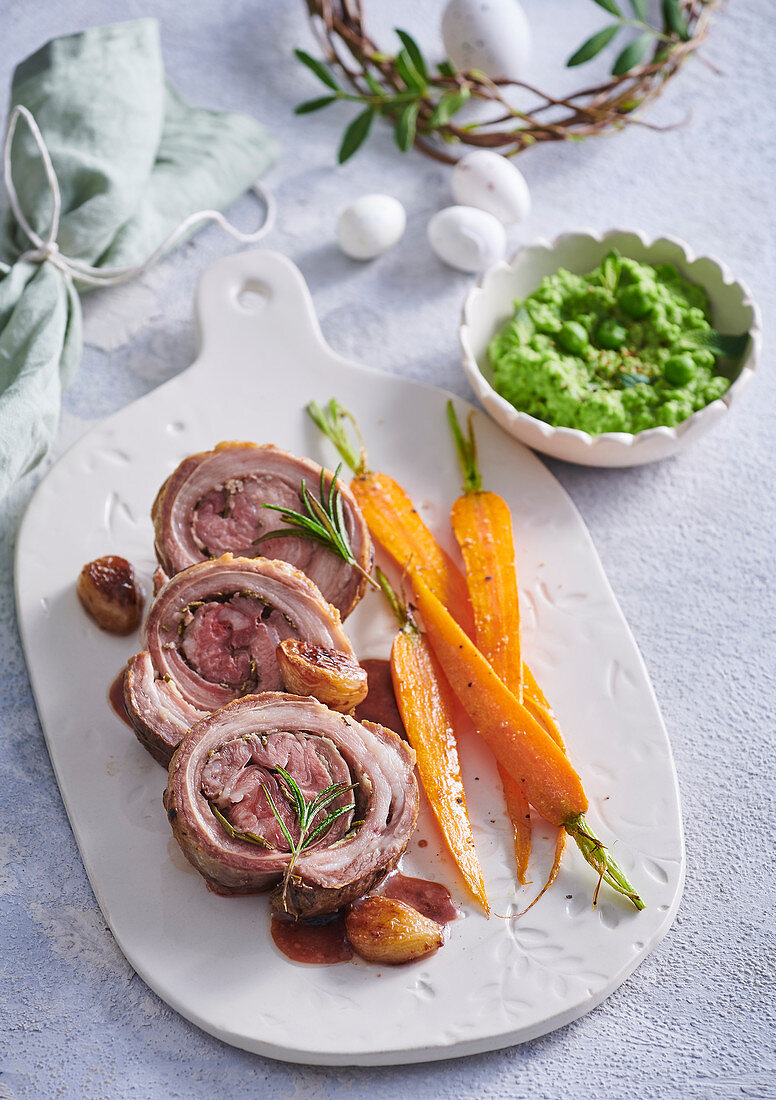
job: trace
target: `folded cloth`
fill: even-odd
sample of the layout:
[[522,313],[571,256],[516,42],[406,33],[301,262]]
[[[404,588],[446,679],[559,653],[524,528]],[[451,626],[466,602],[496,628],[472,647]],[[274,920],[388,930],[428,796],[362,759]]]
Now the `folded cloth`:
[[[60,255],[100,269],[141,265],[182,221],[203,208],[222,209],[248,188],[278,156],[278,142],[252,118],[188,107],[165,81],[157,21],[144,19],[100,28],[53,40],[17,67],[12,84],[11,107],[21,104],[33,114],[49,152],[62,200],[56,243]],[[58,425],[61,389],[73,375],[81,355],[81,311],[77,289],[86,289],[58,264],[24,257],[35,245],[10,210],[4,223],[0,252],[11,263],[0,265],[0,497],[45,455]],[[10,146],[13,183],[23,215],[39,237],[45,240],[53,215],[51,187],[32,130],[19,125]]]

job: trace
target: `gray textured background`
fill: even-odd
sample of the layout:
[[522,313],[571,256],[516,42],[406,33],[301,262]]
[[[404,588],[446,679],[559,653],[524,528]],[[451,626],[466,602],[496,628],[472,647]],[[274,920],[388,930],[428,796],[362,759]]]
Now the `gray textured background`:
[[[668,939],[602,1007],[559,1032],[503,1052],[407,1069],[313,1069],[270,1062],[226,1046],[181,1019],[146,988],[116,949],[88,885],[46,755],[16,630],[12,597],[12,552],[19,519],[41,473],[28,476],[3,506],[0,557],[0,679],[2,754],[0,858],[0,1097],[295,1097],[476,1097],[498,1100],[526,1097],[776,1097],[774,1046],[773,862],[774,678],[774,388],[769,340],[775,282],[772,236],[776,113],[770,75],[776,44],[776,11],[771,0],[741,0],[719,16],[703,55],[720,71],[692,61],[649,115],[650,122],[686,121],[668,134],[635,127],[612,139],[532,151],[519,159],[534,194],[535,214],[511,242],[579,225],[628,226],[673,233],[721,257],[750,285],[766,316],[766,351],[762,371],[742,403],[715,431],[678,459],[632,471],[600,471],[550,464],[583,513],[651,673],[676,753],[686,823],[688,872],[684,903]],[[283,140],[284,158],[268,178],[280,202],[280,222],[266,243],[296,260],[310,284],[326,336],[336,349],[387,371],[423,379],[470,397],[457,355],[455,327],[469,279],[441,267],[424,242],[429,214],[450,202],[446,169],[414,154],[400,159],[382,131],[347,167],[335,169],[332,154],[348,114],[344,107],[299,120],[290,114],[294,102],[318,93],[314,82],[289,59],[293,45],[309,45],[301,1],[115,0],[5,0],[0,11],[0,87],[7,89],[13,64],[52,36],[101,22],[155,13],[161,19],[168,74],[194,103],[255,113]],[[79,377],[66,396],[57,453],[95,422],[188,365],[196,351],[189,313],[197,274],[233,245],[211,229],[137,284],[92,296],[86,311],[87,345]],[[353,196],[385,189],[406,203],[410,225],[401,246],[372,265],[353,265],[332,248],[334,212]],[[587,0],[524,0],[538,40],[533,77],[556,88],[571,87],[561,62],[606,16]],[[372,2],[373,29],[384,42],[392,24],[411,28],[434,55],[440,3]],[[233,214],[245,226],[256,214],[243,200]]]

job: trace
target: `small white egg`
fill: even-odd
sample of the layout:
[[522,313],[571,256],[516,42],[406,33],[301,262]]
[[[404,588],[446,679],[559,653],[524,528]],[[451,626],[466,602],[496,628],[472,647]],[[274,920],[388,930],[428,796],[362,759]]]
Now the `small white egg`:
[[457,203],[475,207],[493,214],[505,225],[513,225],[525,220],[530,213],[531,205],[530,193],[524,177],[516,166],[500,154],[487,150],[475,150],[459,160],[453,171],[451,184],[453,196]]
[[403,235],[406,224],[406,215],[402,204],[392,196],[381,194],[368,194],[360,197],[347,206],[340,214],[337,225],[337,241],[342,252],[352,259],[363,260],[373,259],[395,245]]
[[428,223],[428,237],[430,245],[439,258],[452,267],[464,272],[477,272],[489,266],[504,256],[506,245],[506,236],[502,224],[491,213],[468,206],[450,206],[436,213]]
[[493,79],[505,77],[515,79],[524,78],[529,63],[532,43],[530,25],[518,0],[449,0],[442,15],[441,34],[448,58],[461,71],[480,69]]

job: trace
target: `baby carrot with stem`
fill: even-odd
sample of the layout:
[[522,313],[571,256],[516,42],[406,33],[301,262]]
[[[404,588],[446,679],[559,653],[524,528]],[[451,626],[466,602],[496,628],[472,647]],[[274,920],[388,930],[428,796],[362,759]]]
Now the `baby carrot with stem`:
[[[354,417],[332,398],[324,409],[313,401],[306,408],[315,425],[330,439],[354,474],[350,486],[373,536],[401,568],[416,571],[423,576],[464,630],[473,636],[474,626],[466,581],[449,556],[438,544],[401,486],[391,477],[368,469],[365,446]],[[358,447],[353,445],[347,435],[346,421],[352,425],[358,440]]]
[[[511,512],[502,497],[482,488],[471,412],[468,423],[468,435],[464,436],[451,401],[447,402],[447,413],[463,477],[463,493],[454,503],[451,510],[451,523],[464,560],[468,588],[474,615],[477,647],[501,680],[540,722],[556,743],[563,749],[563,742],[555,722],[545,720],[547,705],[532,676],[526,686],[527,668],[521,654],[519,600]],[[513,827],[518,879],[524,885],[531,847],[530,807],[520,788],[499,763],[507,808]],[[554,861],[545,885],[533,904],[551,885],[558,873],[567,835],[562,827],[558,833]],[[537,694],[541,696],[544,707],[537,700]]]
[[383,573],[378,567],[375,574],[400,627],[391,649],[391,670],[398,705],[410,744],[415,751],[419,777],[448,847],[471,893],[489,915],[490,911],[466,805],[454,728],[455,698],[429,646],[417,627],[408,608],[400,600]]
[[[463,435],[450,400],[447,411],[463,476],[463,495],[456,500],[451,509],[451,523],[464,560],[467,583],[475,621],[475,639],[478,648],[499,677],[520,701],[524,703],[524,676],[521,652],[519,607],[511,517],[508,506],[499,495],[483,490],[472,427],[470,422],[468,439]],[[498,769],[504,791],[507,810],[512,824],[518,881],[524,885],[531,848],[531,829],[529,804],[522,791],[500,763]],[[560,830],[559,837],[565,837],[565,831]]]
[[500,763],[522,789],[527,800],[551,823],[563,828],[576,842],[585,859],[599,875],[599,885],[603,881],[628,898],[638,910],[643,909],[644,903],[601,841],[593,833],[584,816],[588,803],[581,781],[564,752],[501,680],[467,635],[463,632],[424,581],[417,575],[412,578],[417,604],[429,642],[452,689]]
[[[402,487],[387,475],[369,471],[364,445],[353,416],[333,398],[324,409],[312,401],[306,408],[312,420],[328,437],[355,474],[351,486],[373,535],[400,567],[407,570],[444,614],[448,626],[457,629],[474,654],[516,706],[518,724],[525,719],[535,736],[537,728],[570,769],[562,750],[563,743],[551,710],[528,666],[523,662],[524,705],[501,682],[470,640],[475,634],[474,620],[465,579],[425,525]],[[566,820],[555,820],[528,794],[529,801],[551,822],[563,827],[575,840],[586,859],[599,873],[614,889],[629,896],[638,909],[644,906],[602,844],[589,829],[580,811]],[[494,754],[517,785],[524,779],[518,765],[513,771],[505,757],[494,749]],[[359,447],[354,447],[347,436],[345,421],[350,421],[358,436]],[[483,713],[484,721],[493,720],[486,706]],[[440,663],[450,679],[445,663],[437,651]],[[475,717],[475,724],[486,739],[483,729]]]

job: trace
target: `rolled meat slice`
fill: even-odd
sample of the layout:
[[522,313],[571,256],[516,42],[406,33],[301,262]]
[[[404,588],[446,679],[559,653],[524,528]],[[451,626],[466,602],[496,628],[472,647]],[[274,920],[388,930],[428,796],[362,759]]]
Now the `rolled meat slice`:
[[277,653],[281,639],[297,639],[344,654],[344,659],[356,661],[337,609],[328,604],[309,578],[285,562],[268,559],[240,559],[227,554],[218,559],[197,564],[178,573],[164,585],[151,605],[143,631],[144,651],[129,659],[124,678],[124,697],[127,713],[141,743],[166,767],[175,748],[192,725],[217,708],[246,694],[283,688]]
[[[329,549],[310,539],[292,536],[256,541],[271,531],[289,529],[279,513],[262,506],[269,504],[304,513],[301,491],[302,480],[313,497],[320,499],[321,467],[309,459],[300,458],[274,446],[235,441],[219,443],[212,451],[195,454],[184,460],[161,487],[152,509],[156,554],[163,571],[170,576],[191,565],[229,552],[245,558],[263,556],[287,561],[308,575],[345,619],[366,591],[366,578]],[[338,479],[346,526],[353,555],[368,574],[373,553],[368,529],[350,489]],[[328,492],[333,477],[330,472],[323,479]]]
[[[175,837],[189,861],[202,873],[211,889],[224,894],[254,894],[274,887],[271,903],[275,909],[303,919],[330,913],[373,890],[396,865],[414,829],[419,809],[413,750],[393,732],[331,710],[315,700],[281,693],[267,693],[241,698],[194,724],[172,758],[164,802]],[[279,817],[296,845],[299,840],[299,816],[279,767],[291,774],[307,803],[332,784],[343,784],[343,792],[313,820],[308,836],[326,815],[347,807],[330,826],[299,852],[289,873],[292,851]]]

